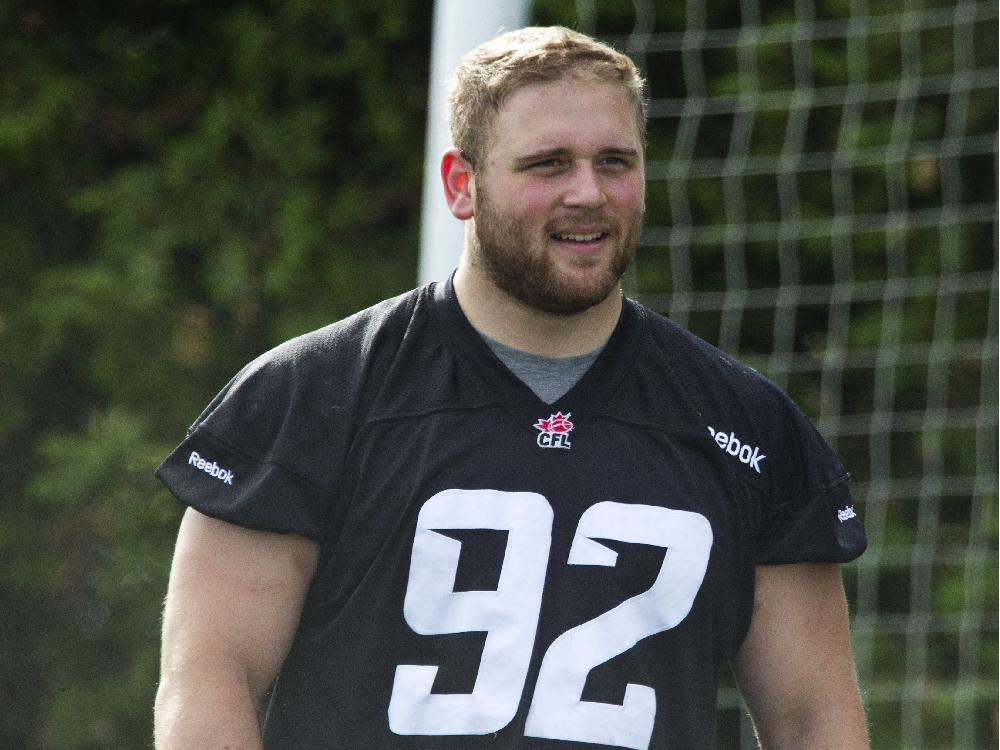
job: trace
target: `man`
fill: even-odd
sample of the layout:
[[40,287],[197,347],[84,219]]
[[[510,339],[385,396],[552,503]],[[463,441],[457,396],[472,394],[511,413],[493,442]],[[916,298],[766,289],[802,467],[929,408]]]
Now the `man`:
[[450,103],[454,141],[441,166],[446,201],[466,228],[463,254],[453,279],[416,290],[277,348],[246,367],[208,407],[158,474],[189,508],[181,525],[165,609],[162,676],[156,710],[157,748],[707,748],[713,746],[718,673],[732,663],[764,748],[865,748],[868,742],[850,652],[845,600],[837,563],[862,553],[865,537],[852,508],[843,468],[798,410],[763,378],[620,294],[619,279],[634,253],[644,210],[644,85],[629,59],[581,34],[554,27],[509,32],[471,52],[456,72]]

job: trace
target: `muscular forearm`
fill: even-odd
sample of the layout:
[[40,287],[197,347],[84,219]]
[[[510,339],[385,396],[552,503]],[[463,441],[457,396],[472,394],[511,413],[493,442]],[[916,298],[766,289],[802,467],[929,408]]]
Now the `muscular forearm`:
[[179,533],[164,612],[161,677],[155,708],[156,750],[259,750],[261,744],[258,711],[262,698],[275,678],[289,648],[318,556],[318,543],[301,537],[248,530],[187,510]]
[[867,728],[852,659],[846,602],[838,568],[833,564],[805,563],[780,566],[762,566],[757,569],[754,615],[749,633],[736,662],[737,677],[764,750],[868,750]]
[[260,750],[262,746],[258,721],[257,703],[245,680],[206,670],[197,674],[163,674],[157,694],[154,714],[155,750],[189,750],[193,748],[208,750]]
[[859,706],[827,706],[818,707],[812,711],[802,711],[786,714],[776,721],[757,724],[758,736],[762,750],[868,750],[870,746],[863,712]]

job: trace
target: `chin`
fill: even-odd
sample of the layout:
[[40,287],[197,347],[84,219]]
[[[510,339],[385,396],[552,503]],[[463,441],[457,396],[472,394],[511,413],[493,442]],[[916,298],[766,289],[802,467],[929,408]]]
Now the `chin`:
[[531,300],[523,300],[530,305],[547,313],[566,316],[572,316],[586,311],[604,302],[612,295],[618,291],[618,277],[609,282],[596,285],[576,286],[564,285],[559,288],[549,287],[538,291],[533,295]]

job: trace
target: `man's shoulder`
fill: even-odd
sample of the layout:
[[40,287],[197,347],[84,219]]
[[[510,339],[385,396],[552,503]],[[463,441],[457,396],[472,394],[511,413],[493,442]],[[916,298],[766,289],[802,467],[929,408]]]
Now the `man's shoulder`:
[[686,383],[699,384],[704,387],[729,387],[739,391],[762,389],[777,394],[781,391],[764,375],[736,357],[724,351],[662,314],[638,304],[648,322],[648,328],[653,344],[652,353],[659,358],[663,366],[667,366]]
[[818,462],[820,478],[812,481],[812,486],[829,486],[843,479],[844,469],[831,454],[803,409],[780,387],[765,375],[664,317],[649,313],[652,359],[647,361],[646,370],[661,369],[669,374],[661,376],[670,381],[671,388],[685,405],[697,413],[698,421],[719,447],[748,467],[753,475],[769,473],[780,465],[783,476],[795,474],[795,461],[805,457]]
[[405,335],[414,317],[426,303],[427,287],[421,287],[382,301],[335,322],[286,340],[258,356],[246,366],[240,376],[266,371],[275,374],[282,373],[311,374],[315,372],[331,374],[345,367],[354,369],[366,366],[368,360],[377,356],[380,351]]
[[422,287],[382,301],[336,322],[287,340],[250,361],[233,379],[224,392],[231,393],[243,390],[271,395],[280,407],[287,408],[289,399],[311,403],[318,398],[334,402],[341,402],[357,393],[381,362],[392,358],[426,303],[427,287]]
[[425,305],[429,287],[421,287],[381,301],[340,320],[288,340],[273,349],[269,354],[277,360],[307,358],[311,356],[335,356],[342,353],[352,356],[369,348],[377,341],[386,337],[402,336],[408,328],[414,315]]
[[642,307],[647,320],[648,338],[635,376],[646,383],[646,390],[660,393],[667,420],[672,423],[679,413],[692,414],[699,432],[709,435],[717,442],[737,436],[747,445],[771,448],[785,439],[794,424],[798,430],[804,420],[801,411],[782,389],[760,372],[662,315]]

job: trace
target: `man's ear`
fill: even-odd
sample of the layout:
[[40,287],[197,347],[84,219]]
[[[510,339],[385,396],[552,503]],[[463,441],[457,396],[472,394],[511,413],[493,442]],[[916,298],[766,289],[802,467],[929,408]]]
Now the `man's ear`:
[[442,158],[440,169],[447,204],[453,215],[460,220],[470,219],[474,215],[472,194],[474,177],[471,165],[467,162],[458,149],[452,148],[445,152]]

